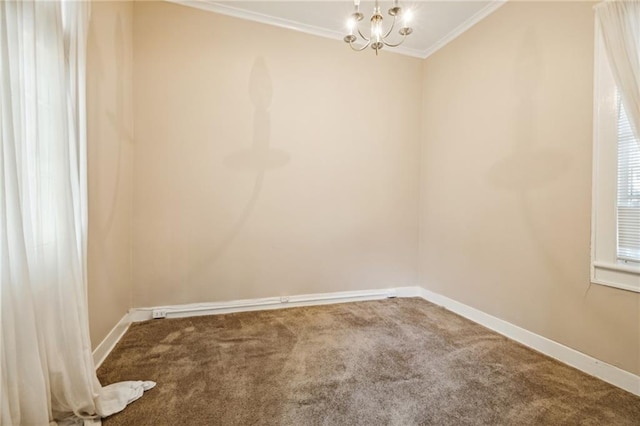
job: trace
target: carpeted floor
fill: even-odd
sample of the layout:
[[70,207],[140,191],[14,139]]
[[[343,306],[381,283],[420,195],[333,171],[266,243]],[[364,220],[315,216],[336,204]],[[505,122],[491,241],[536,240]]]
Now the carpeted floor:
[[123,380],[154,380],[159,384],[123,412],[105,420],[105,426],[132,425],[529,425],[640,425],[640,398],[573,369],[421,299],[390,299],[386,300],[176,319],[154,320],[133,325],[98,371],[102,384]]

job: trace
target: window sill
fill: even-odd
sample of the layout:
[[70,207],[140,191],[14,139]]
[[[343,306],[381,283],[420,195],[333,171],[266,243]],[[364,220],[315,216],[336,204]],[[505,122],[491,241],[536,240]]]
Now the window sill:
[[596,284],[612,287],[634,292],[640,293],[640,267],[616,264],[604,262],[593,262],[591,281]]

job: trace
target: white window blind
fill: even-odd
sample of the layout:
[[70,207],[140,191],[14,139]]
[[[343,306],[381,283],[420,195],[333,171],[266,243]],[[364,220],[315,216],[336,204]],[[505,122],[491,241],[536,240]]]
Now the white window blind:
[[640,293],[640,149],[633,135],[631,124],[622,106],[618,89],[604,48],[601,32],[597,26],[595,43],[594,126],[593,189],[591,275],[591,282],[598,284]]
[[617,124],[618,154],[617,199],[617,256],[619,260],[630,262],[640,262],[640,146],[634,135],[622,103],[618,101],[619,108]]

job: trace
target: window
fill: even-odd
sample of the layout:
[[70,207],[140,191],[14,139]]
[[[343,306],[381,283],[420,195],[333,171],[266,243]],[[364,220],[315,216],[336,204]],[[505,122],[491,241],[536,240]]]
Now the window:
[[627,262],[640,263],[640,145],[635,137],[621,101],[618,101],[619,114],[617,124],[618,128],[617,139],[618,144],[617,209],[617,257],[620,261]]
[[620,98],[601,40],[597,34],[595,58],[594,137],[594,159],[592,241],[591,281],[600,284],[640,292],[640,146],[634,135]]

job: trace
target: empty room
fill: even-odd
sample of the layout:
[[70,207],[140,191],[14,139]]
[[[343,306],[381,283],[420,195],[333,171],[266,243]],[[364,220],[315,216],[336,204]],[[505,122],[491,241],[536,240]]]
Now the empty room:
[[428,1],[2,0],[0,14],[0,426],[143,425],[640,425],[640,1]]

